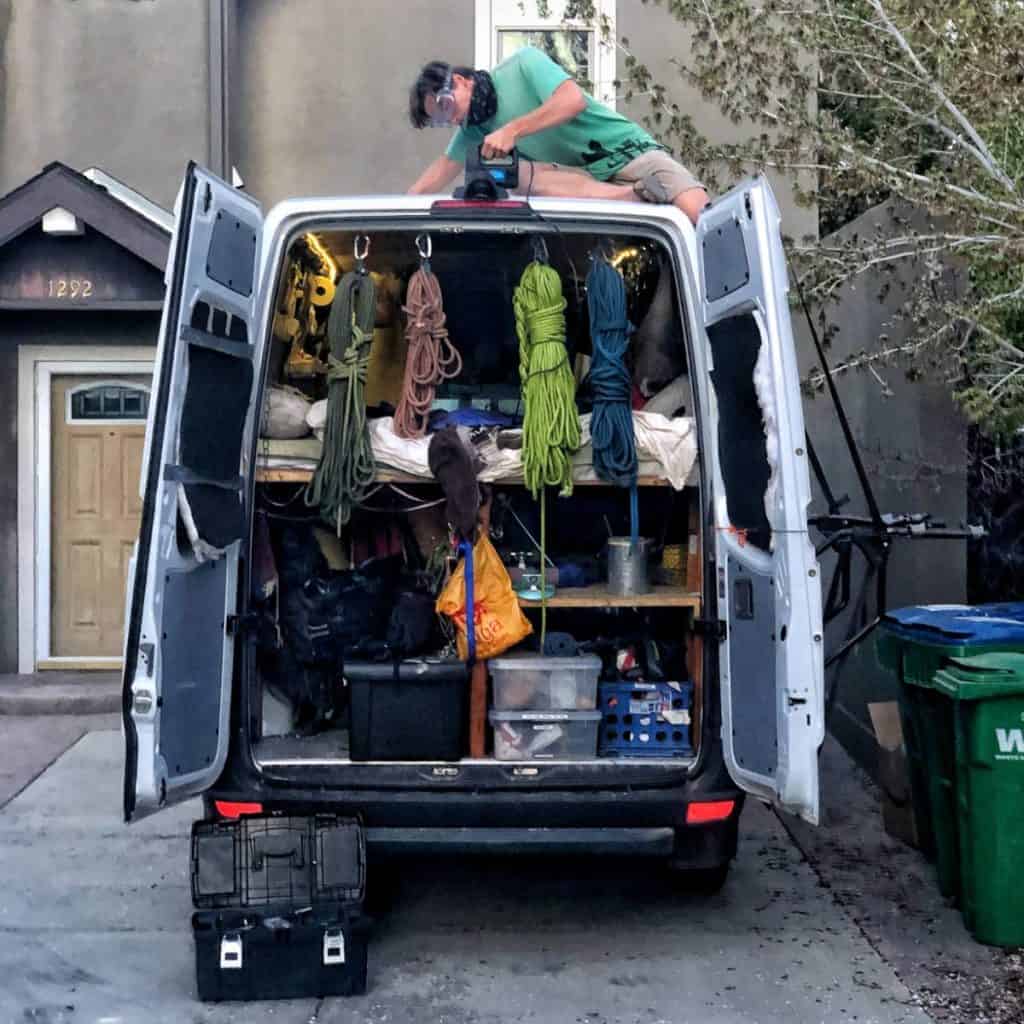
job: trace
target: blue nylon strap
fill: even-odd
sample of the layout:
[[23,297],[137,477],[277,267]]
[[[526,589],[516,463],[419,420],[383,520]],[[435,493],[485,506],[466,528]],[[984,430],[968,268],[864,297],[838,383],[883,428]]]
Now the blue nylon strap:
[[464,557],[464,573],[465,583],[468,661],[471,665],[476,662],[476,645],[474,619],[474,573],[473,546],[468,540],[462,540],[459,545],[459,549]]

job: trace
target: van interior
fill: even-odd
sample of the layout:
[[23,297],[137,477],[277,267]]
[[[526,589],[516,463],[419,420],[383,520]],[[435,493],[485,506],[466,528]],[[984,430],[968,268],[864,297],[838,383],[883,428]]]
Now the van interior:
[[[304,230],[292,239],[278,273],[257,447],[248,604],[259,616],[258,638],[247,661],[247,705],[254,758],[264,770],[316,765],[355,774],[383,763],[494,765],[572,762],[622,773],[688,765],[697,757],[705,698],[699,621],[702,615],[701,458],[687,363],[688,339],[676,266],[663,236],[637,225],[630,233],[576,224],[413,228],[352,221]],[[526,268],[536,260],[556,270],[565,302],[565,349],[575,385],[575,409],[586,429],[594,409],[593,330],[588,307],[588,278],[598,261],[607,262],[622,278],[630,327],[627,359],[637,451],[636,533],[632,535],[631,490],[598,476],[588,429],[573,462],[572,494],[546,487],[543,510],[524,484],[521,447],[524,405],[514,295]],[[452,424],[485,486],[481,500],[489,512],[489,536],[531,632],[497,659],[466,669],[456,643],[457,623],[434,608],[458,563],[447,496],[429,470],[430,439]],[[346,523],[327,523],[318,506],[314,479],[324,457],[330,392],[341,366],[330,350],[329,316],[349,272],[368,273],[376,287],[372,338],[362,397],[374,461],[372,481]],[[435,385],[427,434],[403,439],[394,432],[395,412],[403,393],[411,326],[410,280],[424,267],[437,276],[448,337],[458,356],[458,371]],[[365,691],[404,685],[409,664],[458,668],[457,687],[470,695],[456,710],[455,744],[438,756],[416,742],[387,746],[394,706],[381,699],[367,712]],[[550,666],[530,659],[566,656],[571,711],[587,720],[581,746],[565,739],[565,692],[555,699]],[[647,552],[637,580],[615,576],[613,540],[640,536]],[[451,708],[427,706],[416,712],[423,730],[435,729]],[[471,710],[473,686],[486,686],[486,719]]]

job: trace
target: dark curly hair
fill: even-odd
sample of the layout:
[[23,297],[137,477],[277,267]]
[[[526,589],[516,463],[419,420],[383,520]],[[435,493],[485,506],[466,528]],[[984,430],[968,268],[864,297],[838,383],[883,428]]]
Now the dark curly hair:
[[427,96],[432,95],[442,88],[449,75],[459,75],[466,78],[473,78],[474,69],[464,66],[454,66],[442,61],[431,61],[423,66],[409,93],[409,120],[415,128],[421,129],[427,126],[430,120],[425,108],[425,100]]

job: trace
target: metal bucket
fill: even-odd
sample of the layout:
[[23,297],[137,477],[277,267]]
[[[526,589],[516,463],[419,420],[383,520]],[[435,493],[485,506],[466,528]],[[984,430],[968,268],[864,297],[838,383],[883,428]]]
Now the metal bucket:
[[648,566],[651,542],[649,538],[640,538],[634,543],[630,537],[611,537],[608,541],[608,581],[610,593],[619,596],[630,596],[648,593],[650,589]]

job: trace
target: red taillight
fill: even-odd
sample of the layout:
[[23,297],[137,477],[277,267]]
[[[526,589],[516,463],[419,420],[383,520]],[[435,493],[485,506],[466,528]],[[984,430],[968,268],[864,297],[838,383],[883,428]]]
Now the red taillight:
[[215,811],[223,818],[236,819],[245,815],[257,815],[263,813],[263,804],[254,802],[238,802],[214,800]]
[[520,200],[460,200],[452,199],[450,200],[436,200],[431,207],[431,211],[440,211],[457,209],[466,210],[503,209],[508,210],[515,209],[519,210],[530,209],[528,202]]
[[701,824],[725,820],[732,814],[736,802],[730,799],[725,801],[716,801],[692,803],[688,805],[686,818],[687,824]]

